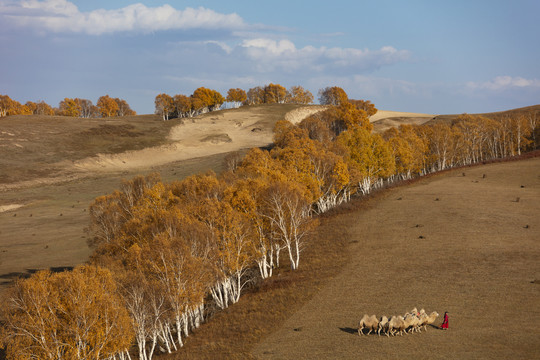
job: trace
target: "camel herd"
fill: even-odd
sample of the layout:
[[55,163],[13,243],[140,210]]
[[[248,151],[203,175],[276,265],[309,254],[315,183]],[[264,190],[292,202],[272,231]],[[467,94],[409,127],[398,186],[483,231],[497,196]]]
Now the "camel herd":
[[433,323],[439,315],[439,314],[435,311],[428,315],[422,308],[419,312],[415,307],[411,312],[406,313],[402,316],[391,316],[389,320],[385,315],[379,319],[374,315],[370,316],[366,314],[359,322],[358,331],[359,335],[364,335],[364,331],[367,330],[367,335],[377,332],[380,337],[381,332],[389,337],[391,335],[395,337],[398,333],[401,337],[404,333],[420,332],[422,327],[427,331],[427,326]]

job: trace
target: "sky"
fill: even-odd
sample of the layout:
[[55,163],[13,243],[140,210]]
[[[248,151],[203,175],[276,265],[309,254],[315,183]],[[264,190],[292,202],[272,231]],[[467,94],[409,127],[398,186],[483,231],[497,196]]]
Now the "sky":
[[95,103],[102,94],[125,99],[138,114],[154,113],[154,98],[160,93],[189,95],[200,86],[217,90],[225,96],[229,88],[245,89],[275,83],[288,87],[299,85],[311,91],[316,98],[319,90],[328,86],[341,86],[352,99],[371,100],[378,109],[436,114],[476,113],[506,110],[540,103],[540,0],[426,0],[392,1],[334,0],[330,1],[280,0],[267,1],[237,0],[182,1],[178,0],[19,0],[0,0],[0,93],[21,102],[42,100],[55,107],[64,97],[89,99]]

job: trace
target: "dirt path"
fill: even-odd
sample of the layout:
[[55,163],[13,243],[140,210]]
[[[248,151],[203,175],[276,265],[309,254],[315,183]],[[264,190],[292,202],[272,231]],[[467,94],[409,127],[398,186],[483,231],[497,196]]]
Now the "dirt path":
[[[488,165],[454,172],[407,187],[392,190],[370,210],[350,216],[350,264],[311,301],[256,347],[254,354],[263,359],[355,359],[359,358],[382,359],[398,358],[409,359],[491,359],[513,358],[525,359],[540,358],[540,328],[536,325],[540,320],[540,178],[540,158],[523,161]],[[359,337],[356,332],[358,320],[365,314],[388,315],[401,314],[415,307],[439,311],[438,325],[445,310],[450,313],[450,330],[444,331],[431,328],[425,333],[390,338],[373,336]]]

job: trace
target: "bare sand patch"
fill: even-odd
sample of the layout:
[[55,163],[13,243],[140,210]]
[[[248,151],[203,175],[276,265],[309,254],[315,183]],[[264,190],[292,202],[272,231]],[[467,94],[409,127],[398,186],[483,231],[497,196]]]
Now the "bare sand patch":
[[0,205],[0,213],[9,211],[14,210],[15,210],[24,206],[23,204],[9,204],[5,205]]
[[286,120],[294,124],[296,124],[300,122],[304,119],[318,112],[326,110],[328,107],[326,106],[321,105],[317,106],[310,106],[302,107],[292,111],[288,112],[285,116],[285,120]]
[[433,118],[434,116],[435,115],[421,113],[403,112],[383,110],[378,110],[377,113],[370,117],[370,121],[373,122],[378,121],[382,119],[400,117],[419,118],[417,117],[426,118]]
[[[234,111],[209,114],[203,117],[191,118],[186,118],[183,123],[172,128],[169,135],[170,144],[111,155],[100,154],[97,156],[74,162],[74,168],[83,172],[96,172],[129,171],[139,168],[143,169],[158,166],[177,161],[223,153],[249,148],[266,146],[272,142],[272,127],[265,123],[265,114],[255,112],[251,109],[240,109]],[[304,118],[325,108],[324,106],[304,106],[288,112],[284,118],[294,123],[300,122]]]

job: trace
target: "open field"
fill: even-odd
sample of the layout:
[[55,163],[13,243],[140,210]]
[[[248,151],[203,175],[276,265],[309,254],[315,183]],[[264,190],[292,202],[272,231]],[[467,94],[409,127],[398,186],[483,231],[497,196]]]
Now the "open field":
[[[390,190],[367,211],[349,214],[349,261],[340,274],[331,280],[306,304],[280,327],[255,348],[255,354],[263,359],[351,359],[359,357],[381,359],[396,358],[468,358],[483,359],[508,358],[533,359],[540,355],[540,329],[534,324],[540,321],[540,194],[540,157],[530,160],[489,165],[456,171],[411,186]],[[364,313],[382,315],[402,314],[415,307],[442,314],[437,323],[441,323],[444,310],[450,313],[450,331],[430,329],[425,333],[396,338],[371,336],[359,338],[353,331]]]
[[[526,160],[485,165],[449,171],[418,180],[412,184],[382,191],[368,198],[357,199],[325,216],[304,254],[298,272],[284,269],[254,292],[245,294],[239,303],[216,315],[187,339],[185,348],[163,359],[355,359],[359,358],[378,359],[400,358],[407,359],[534,359],[540,354],[540,329],[535,325],[540,319],[540,217],[540,157]],[[365,313],[381,315],[401,314],[415,307],[440,312],[436,324],[440,324],[444,310],[450,313],[450,330],[443,331],[430,327],[427,332],[400,337],[357,336],[356,329],[358,321]]]

